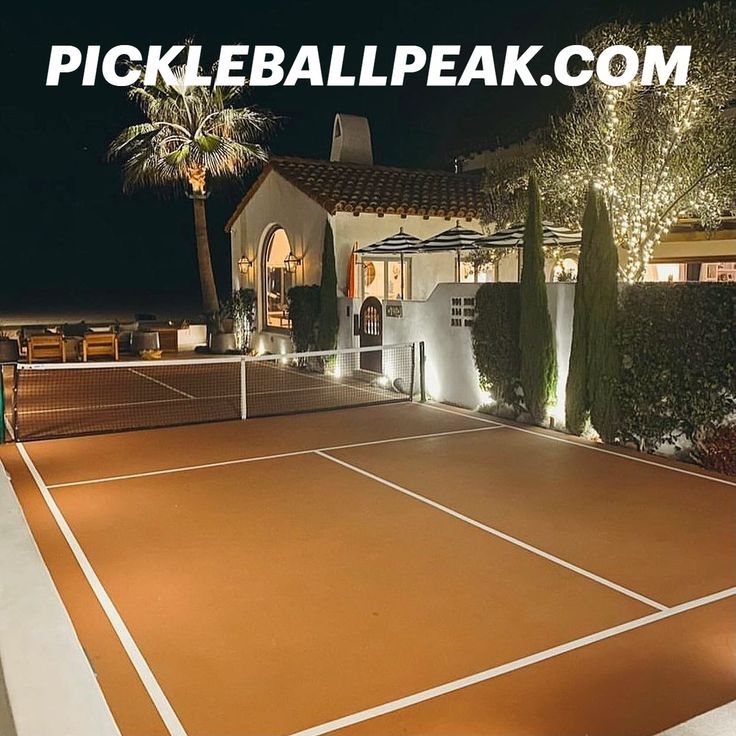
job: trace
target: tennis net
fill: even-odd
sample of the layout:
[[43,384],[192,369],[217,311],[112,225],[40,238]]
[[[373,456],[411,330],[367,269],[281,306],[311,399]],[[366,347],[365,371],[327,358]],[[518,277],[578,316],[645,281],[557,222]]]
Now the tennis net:
[[412,400],[415,383],[415,348],[412,343],[369,348],[274,355],[151,361],[124,361],[112,363],[19,364],[15,374],[12,411],[14,433],[16,440],[34,440],[316,411]]

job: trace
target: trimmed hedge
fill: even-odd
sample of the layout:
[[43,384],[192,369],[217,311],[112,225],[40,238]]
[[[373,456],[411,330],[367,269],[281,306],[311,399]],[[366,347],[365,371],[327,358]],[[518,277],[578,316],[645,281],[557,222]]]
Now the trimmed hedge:
[[619,421],[618,438],[625,442],[635,442],[640,449],[651,451],[664,442],[676,444],[683,439],[693,441],[722,425],[736,413],[736,284],[687,283],[683,284],[639,284],[623,287],[621,292],[618,328],[618,343],[621,359],[621,371],[618,383]]
[[520,314],[520,291],[518,283],[488,283],[479,287],[476,294],[476,314],[472,329],[472,341],[475,363],[479,372],[481,387],[489,392],[496,401],[510,405],[519,413],[523,407],[519,393],[520,359],[519,334]]
[[289,319],[291,324],[291,335],[296,352],[303,352],[315,350],[317,346],[317,336],[320,312],[320,286],[316,285],[291,287],[287,294]]

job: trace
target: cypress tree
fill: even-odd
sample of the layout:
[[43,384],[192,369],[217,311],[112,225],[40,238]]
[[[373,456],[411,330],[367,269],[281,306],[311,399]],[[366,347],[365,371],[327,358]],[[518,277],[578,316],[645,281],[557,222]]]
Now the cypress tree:
[[526,408],[536,422],[542,422],[546,414],[546,408],[556,395],[556,356],[553,330],[549,314],[544,270],[545,260],[543,246],[541,203],[536,178],[531,175],[528,189],[528,209],[524,235],[523,262],[520,289],[521,312],[520,319],[520,348],[521,354],[520,377]]
[[603,440],[609,443],[615,439],[617,428],[616,385],[618,377],[619,356],[616,341],[616,329],[618,313],[618,255],[608,210],[604,197],[600,195],[598,218],[591,250],[591,257],[594,261],[593,275],[595,282],[591,289],[588,312],[588,338],[587,391],[590,401],[591,423]]
[[334,350],[337,344],[338,322],[337,295],[337,281],[333,232],[328,219],[325,225],[322,259],[322,267],[320,295],[320,310],[318,334],[318,349],[323,350]]
[[598,197],[596,191],[592,185],[588,189],[585,212],[583,217],[582,238],[578,262],[577,280],[575,286],[573,328],[571,349],[566,387],[566,399],[565,403],[566,425],[570,432],[577,435],[582,434],[589,415],[590,405],[587,369],[588,353],[589,315],[591,293],[596,288],[591,282],[590,256],[594,234],[598,218]]

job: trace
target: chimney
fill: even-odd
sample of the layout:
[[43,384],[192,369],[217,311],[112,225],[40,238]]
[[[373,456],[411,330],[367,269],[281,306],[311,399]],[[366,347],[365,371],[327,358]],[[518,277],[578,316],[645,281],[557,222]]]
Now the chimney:
[[334,121],[330,161],[355,163],[359,164],[372,165],[373,161],[371,137],[368,119],[364,117],[341,113],[337,113]]

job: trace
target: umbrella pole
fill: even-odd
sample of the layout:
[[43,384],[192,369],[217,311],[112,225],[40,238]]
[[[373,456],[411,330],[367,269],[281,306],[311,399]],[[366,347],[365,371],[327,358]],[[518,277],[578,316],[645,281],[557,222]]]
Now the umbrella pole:
[[456,283],[460,283],[461,278],[460,269],[461,268],[460,263],[460,250],[457,250],[456,255],[457,253],[456,266]]
[[400,299],[403,300],[404,298],[404,255],[402,252],[400,255],[400,281],[401,279],[400,288]]
[[521,281],[522,263],[522,259],[523,251],[521,248],[517,248],[517,281],[519,282]]

